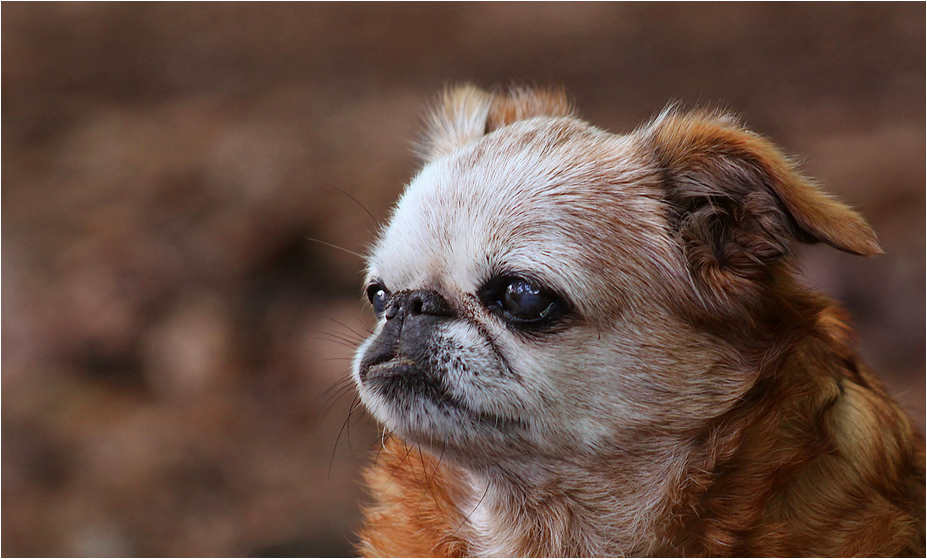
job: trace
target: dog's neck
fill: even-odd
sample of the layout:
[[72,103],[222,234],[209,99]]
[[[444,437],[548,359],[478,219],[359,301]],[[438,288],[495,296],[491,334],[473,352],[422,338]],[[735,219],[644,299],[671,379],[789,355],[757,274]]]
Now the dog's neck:
[[[604,556],[620,554],[640,555],[654,553],[653,544],[659,540],[659,529],[667,514],[673,490],[683,476],[680,466],[688,461],[672,456],[649,456],[654,461],[635,469],[632,460],[625,456],[612,458],[624,462],[624,467],[615,469],[615,462],[599,456],[595,462],[552,465],[548,468],[534,468],[528,480],[515,478],[511,473],[501,470],[484,473],[466,473],[469,489],[458,507],[467,519],[459,533],[470,543],[472,554],[482,556]],[[658,470],[653,463],[662,464]]]

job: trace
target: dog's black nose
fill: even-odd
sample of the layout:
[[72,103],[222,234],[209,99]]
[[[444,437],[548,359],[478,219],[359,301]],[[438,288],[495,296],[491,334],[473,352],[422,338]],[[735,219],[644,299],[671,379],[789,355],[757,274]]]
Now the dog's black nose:
[[432,290],[414,290],[395,294],[390,301],[384,315],[388,321],[397,317],[404,319],[409,316],[424,315],[451,317],[455,315],[453,307],[440,293]]

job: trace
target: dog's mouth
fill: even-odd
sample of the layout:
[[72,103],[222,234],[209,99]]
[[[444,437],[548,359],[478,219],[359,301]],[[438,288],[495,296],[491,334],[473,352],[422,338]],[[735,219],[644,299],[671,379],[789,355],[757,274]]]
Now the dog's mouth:
[[361,381],[373,391],[392,402],[401,404],[416,400],[423,400],[428,401],[440,407],[465,409],[464,405],[458,399],[454,398],[441,380],[428,373],[426,369],[410,359],[402,357],[393,358],[369,364],[360,373]]
[[[480,428],[489,428],[494,431],[510,432],[514,429],[526,427],[521,420],[501,416],[476,409],[461,398],[453,394],[450,388],[446,385],[442,375],[438,375],[408,357],[392,355],[363,365],[359,375],[361,384],[391,409],[390,414],[409,430],[416,431],[426,427],[417,421],[418,413],[425,411],[433,421],[443,416],[456,425],[468,424]],[[428,438],[441,435],[436,432],[428,432]]]

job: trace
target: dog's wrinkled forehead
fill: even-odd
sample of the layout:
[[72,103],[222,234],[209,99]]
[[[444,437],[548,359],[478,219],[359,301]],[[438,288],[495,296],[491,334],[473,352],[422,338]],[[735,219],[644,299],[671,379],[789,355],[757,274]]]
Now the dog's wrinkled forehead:
[[[471,292],[494,275],[527,273],[553,287],[572,292],[597,289],[588,272],[622,260],[608,251],[633,251],[635,229],[660,229],[660,223],[640,223],[639,215],[654,215],[653,199],[639,195],[646,173],[630,138],[610,135],[571,118],[534,118],[505,127],[428,164],[405,191],[370,261],[370,274],[383,280],[390,289],[432,288]],[[629,236],[627,243],[614,242]]]

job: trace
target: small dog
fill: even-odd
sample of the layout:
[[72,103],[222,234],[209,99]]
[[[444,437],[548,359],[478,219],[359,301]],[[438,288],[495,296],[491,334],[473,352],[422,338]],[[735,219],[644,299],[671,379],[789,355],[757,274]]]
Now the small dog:
[[823,242],[849,253],[872,256],[882,250],[864,218],[810,184],[774,146],[723,113],[670,109],[630,135],[612,135],[576,119],[562,93],[516,89],[497,94],[466,86],[449,90],[433,111],[421,151],[426,164],[402,196],[369,259],[366,293],[379,321],[358,351],[352,371],[363,402],[389,433],[367,480],[376,502],[367,509],[359,550],[367,556],[614,556],[639,555],[779,556],[924,555],[924,438],[857,356],[843,314],[833,303],[796,282],[793,271],[794,244]]

